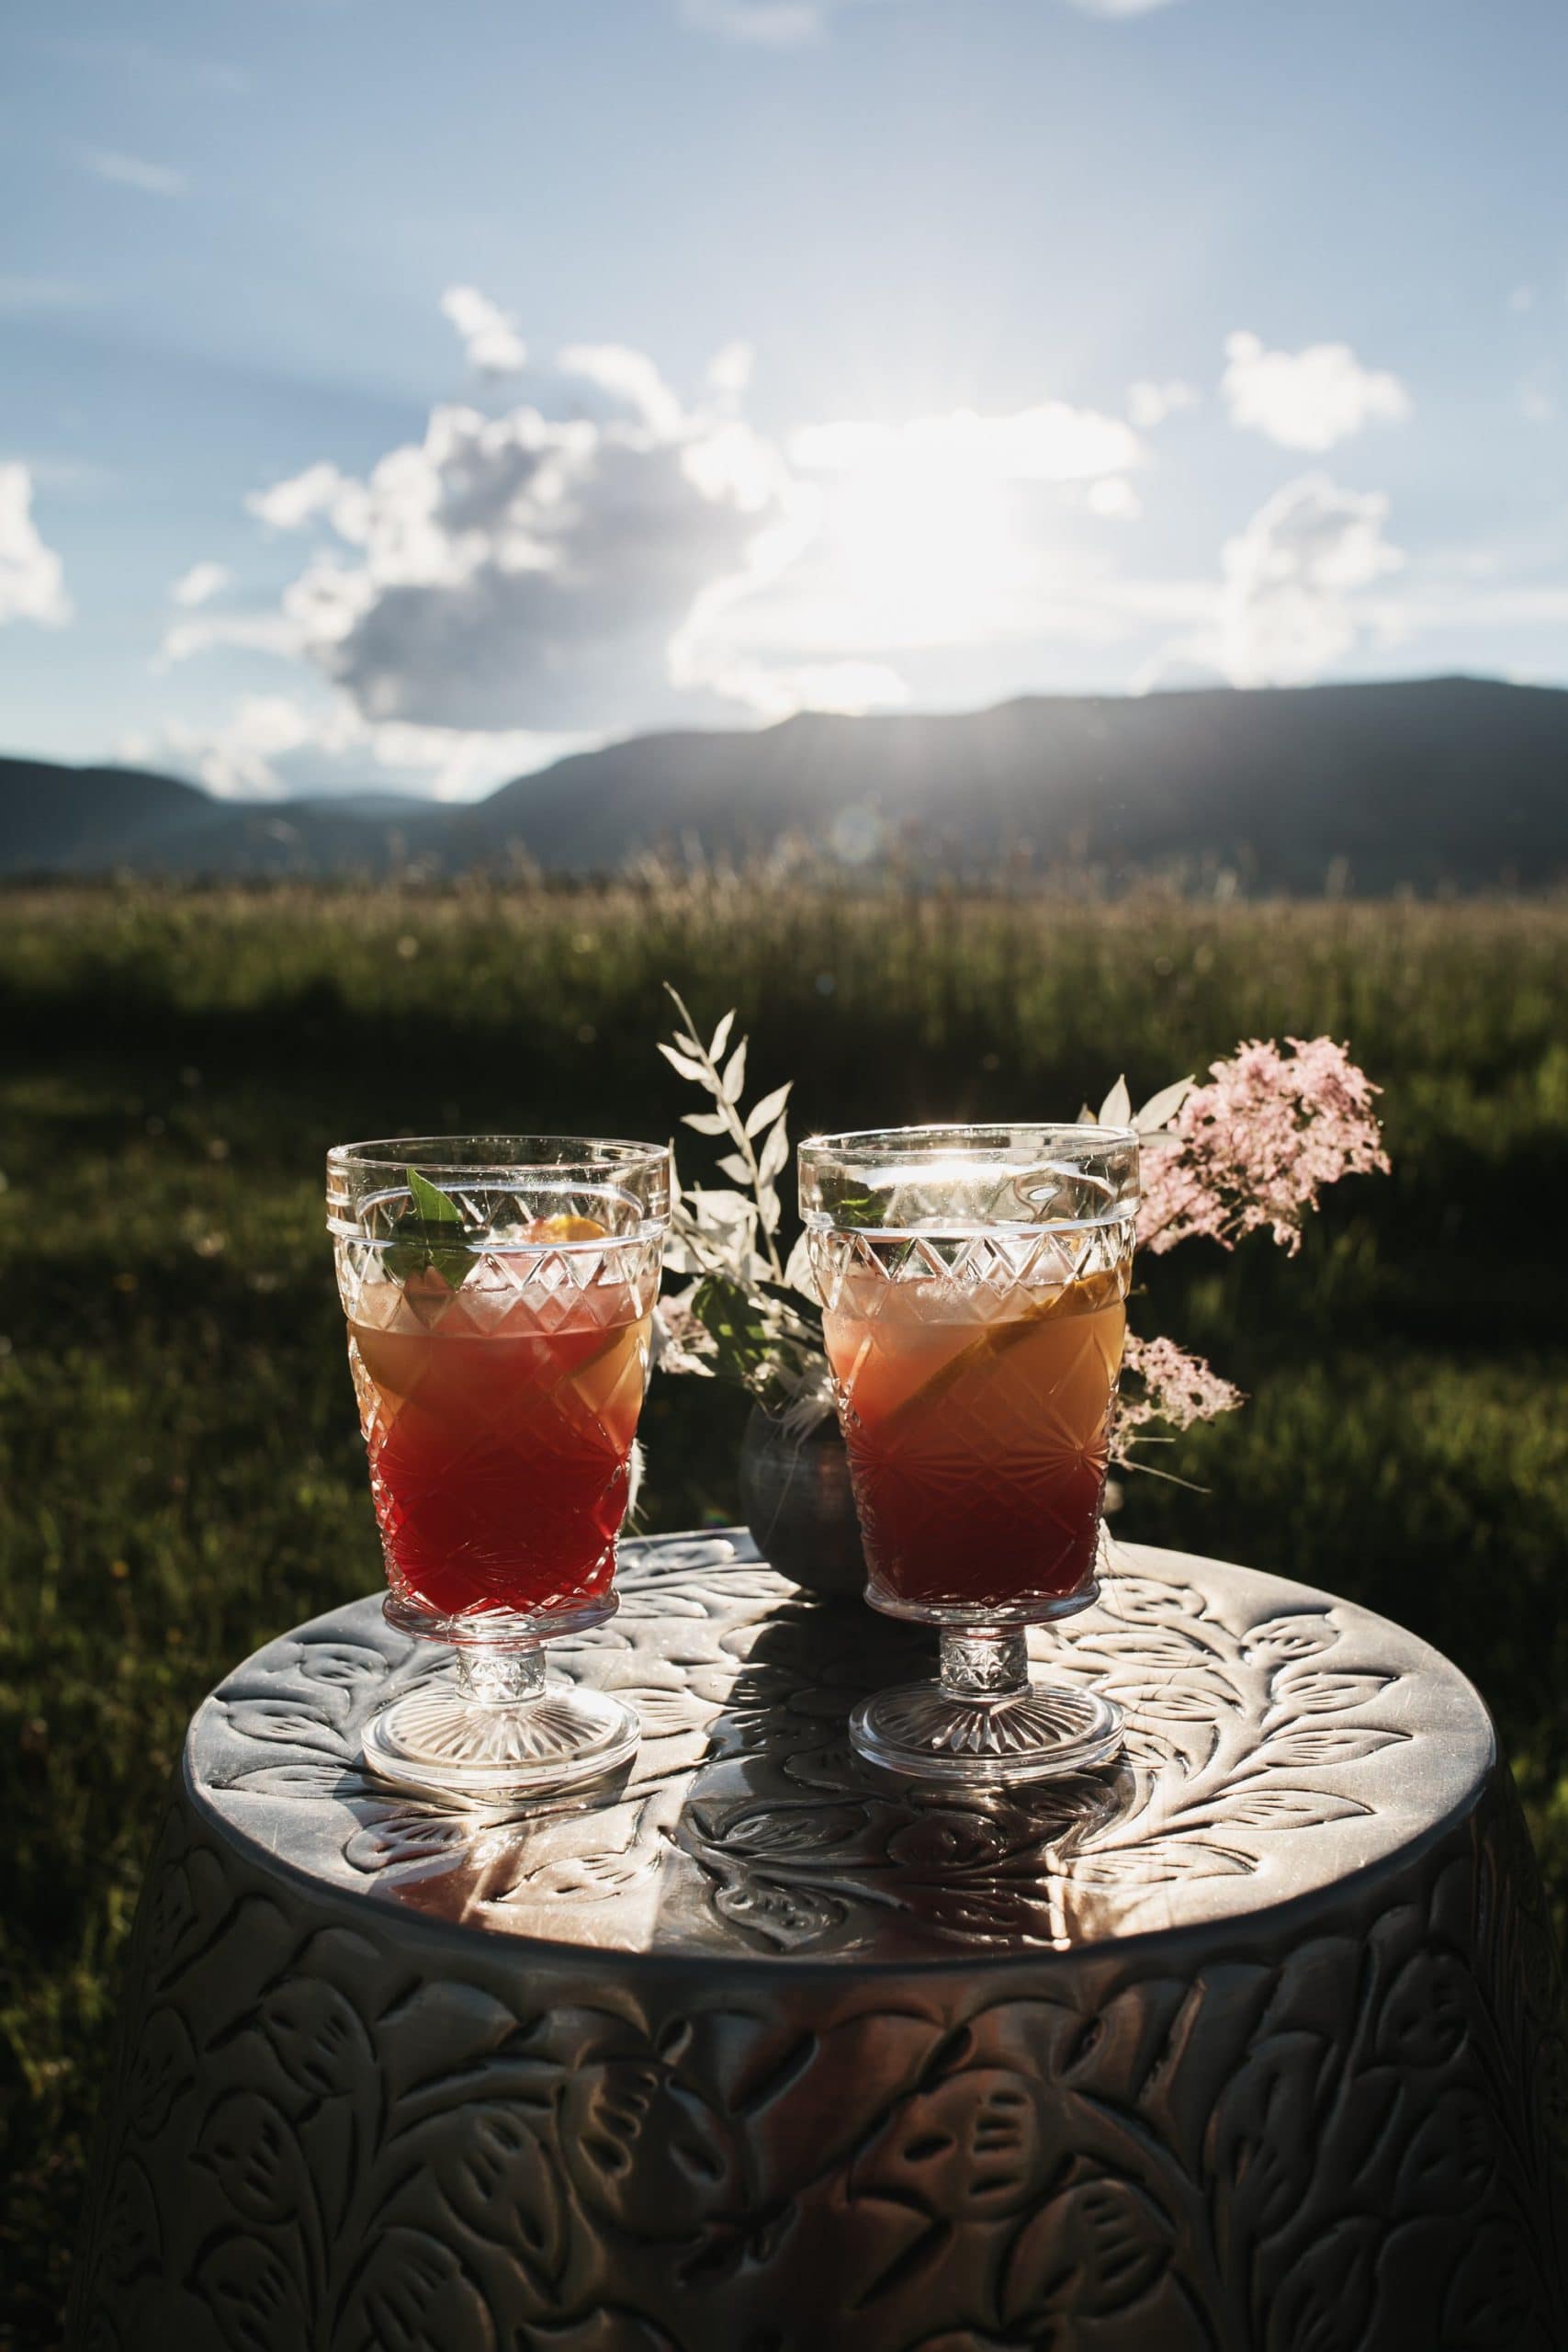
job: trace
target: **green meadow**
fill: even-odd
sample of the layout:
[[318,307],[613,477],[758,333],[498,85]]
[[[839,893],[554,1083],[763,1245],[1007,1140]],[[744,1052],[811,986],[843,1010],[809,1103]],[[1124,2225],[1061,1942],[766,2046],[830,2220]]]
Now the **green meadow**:
[[[1229,1257],[1203,1243],[1149,1266],[1135,1320],[1200,1350],[1250,1393],[1247,1409],[1160,1457],[1188,1483],[1130,1477],[1119,1531],[1272,1567],[1370,1603],[1433,1639],[1471,1674],[1498,1717],[1562,1914],[1568,1893],[1568,1271],[1560,1233],[1568,1184],[1568,903],[1190,903],[1172,895],[929,894],[653,870],[615,887],[10,890],[0,897],[0,1790],[7,1856],[0,1948],[0,2165],[13,2183],[0,2237],[0,2342],[52,2342],[137,1881],[190,1710],[225,1669],[273,1633],[378,1583],[379,1568],[321,1212],[322,1154],[333,1140],[401,1131],[507,1128],[666,1136],[693,1100],[655,1053],[671,979],[707,1023],[732,1003],[751,1037],[750,1090],[796,1080],[792,1129],[944,1118],[1069,1116],[1124,1069],[1136,1100],[1252,1035],[1341,1037],[1381,1086],[1393,1175],[1338,1186],[1293,1261],[1259,1238]],[[712,1385],[656,1379],[646,1417],[645,1525],[657,1529],[732,1518],[741,1404]]]

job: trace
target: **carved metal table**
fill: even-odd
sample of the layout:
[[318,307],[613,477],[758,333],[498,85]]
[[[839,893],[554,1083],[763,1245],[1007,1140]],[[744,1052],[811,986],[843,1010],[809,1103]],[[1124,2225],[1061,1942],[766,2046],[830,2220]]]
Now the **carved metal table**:
[[87,2352],[975,2352],[1048,2346],[1055,2352],[1523,2352],[1568,2345],[1562,2281],[1563,2052],[1552,1954],[1532,1860],[1483,1709],[1460,1673],[1406,1632],[1324,1595],[1242,1569],[1129,1546],[1100,1605],[1039,1644],[1122,1700],[1131,1728],[1120,1767],[1014,1794],[899,1787],[852,1756],[844,1719],[860,1690],[928,1662],[929,1641],[865,1611],[810,1603],[735,1537],[627,1544],[618,1619],[549,1656],[635,1698],[647,1738],[619,1787],[532,1819],[473,1821],[367,1782],[356,1768],[359,1724],[394,1688],[445,1665],[389,1630],[370,1598],[318,1620],[252,1657],[200,1710],[142,1901],[76,2293],[73,2340]]

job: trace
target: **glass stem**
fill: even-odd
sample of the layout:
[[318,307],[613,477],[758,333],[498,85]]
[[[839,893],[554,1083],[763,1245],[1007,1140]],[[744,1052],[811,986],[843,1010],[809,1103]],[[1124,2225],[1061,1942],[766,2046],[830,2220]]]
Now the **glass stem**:
[[1029,1679],[1027,1639],[1022,1628],[965,1628],[943,1629],[941,1635],[941,1688],[948,1698],[974,1701],[1006,1696],[1026,1688]]
[[509,1707],[525,1704],[541,1697],[545,1689],[545,1657],[542,1646],[519,1650],[503,1650],[467,1644],[457,1646],[458,1679],[464,1698],[486,1706]]

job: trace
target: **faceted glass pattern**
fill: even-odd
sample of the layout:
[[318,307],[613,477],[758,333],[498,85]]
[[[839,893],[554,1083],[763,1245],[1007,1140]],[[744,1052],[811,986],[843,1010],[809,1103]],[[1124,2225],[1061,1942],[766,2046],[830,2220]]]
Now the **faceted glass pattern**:
[[868,1566],[867,1600],[890,1614],[930,1620],[944,1627],[942,1683],[879,1695],[856,1713],[854,1737],[876,1760],[935,1777],[1026,1778],[1074,1768],[1114,1746],[1115,1711],[1091,1695],[1035,1689],[1015,1628],[1062,1615],[1092,1599],[1115,1386],[1122,1349],[1137,1200],[1135,1136],[1098,1127],[901,1130],[817,1140],[802,1148],[802,1207]]
[[668,1204],[668,1153],[658,1148],[549,1138],[416,1139],[341,1148],[329,1158],[329,1209],[354,1379],[389,1589],[387,1615],[403,1630],[458,1647],[459,1679],[430,1682],[378,1716],[365,1736],[367,1761],[405,1784],[495,1801],[595,1776],[632,1752],[637,1721],[622,1704],[544,1681],[540,1641],[601,1621],[614,1610],[615,1544],[626,1509],[635,1432],[646,1383]]

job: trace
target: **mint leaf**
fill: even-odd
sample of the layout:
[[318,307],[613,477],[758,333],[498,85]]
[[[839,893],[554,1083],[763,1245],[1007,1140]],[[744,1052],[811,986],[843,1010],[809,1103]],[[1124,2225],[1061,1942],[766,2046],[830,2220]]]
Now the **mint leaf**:
[[471,1253],[466,1247],[453,1246],[452,1236],[466,1231],[466,1222],[461,1206],[411,1166],[405,1168],[412,1211],[400,1221],[399,1239],[384,1253],[383,1268],[393,1279],[404,1282],[429,1270],[437,1272],[454,1291],[460,1287],[471,1264]]
[[459,1205],[423,1176],[416,1168],[410,1166],[406,1170],[412,1201],[423,1225],[463,1225],[465,1221]]

